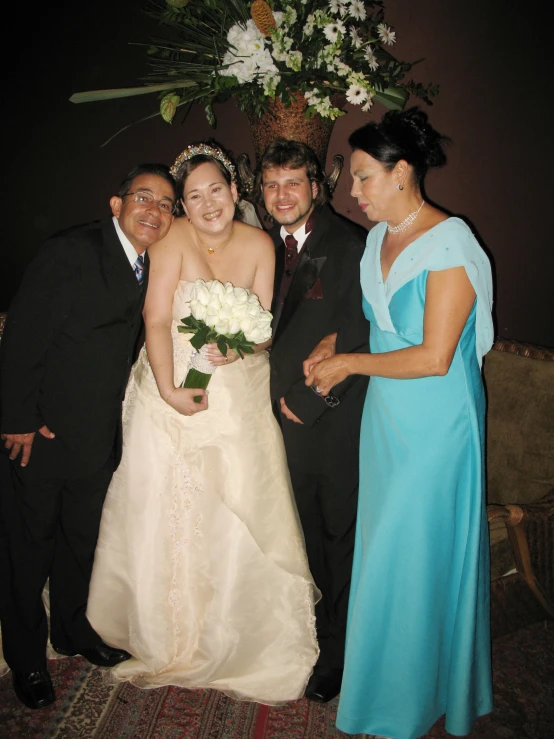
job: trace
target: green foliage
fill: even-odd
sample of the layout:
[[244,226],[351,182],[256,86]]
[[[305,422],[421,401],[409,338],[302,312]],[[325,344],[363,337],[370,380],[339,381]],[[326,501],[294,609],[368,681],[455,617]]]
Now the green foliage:
[[[206,344],[212,343],[216,343],[221,353],[226,357],[228,348],[236,352],[242,359],[247,354],[253,354],[254,342],[246,340],[243,330],[231,335],[223,335],[219,334],[205,323],[190,315],[180,321],[185,325],[177,327],[179,332],[189,334],[194,334],[190,341],[191,345],[198,351]],[[195,387],[193,384],[188,387]]]

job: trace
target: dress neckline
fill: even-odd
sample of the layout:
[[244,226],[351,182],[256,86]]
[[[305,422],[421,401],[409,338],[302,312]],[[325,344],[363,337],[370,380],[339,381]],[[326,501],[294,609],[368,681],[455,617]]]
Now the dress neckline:
[[[382,245],[386,234],[386,227],[379,243],[378,252],[378,260],[382,285],[386,286],[393,268],[404,253],[410,249],[413,245],[443,224],[455,220],[459,220],[456,216],[451,216],[439,222],[425,231],[408,244],[395,258],[391,264],[385,280],[383,273],[381,258]],[[386,226],[386,222],[382,223]]]

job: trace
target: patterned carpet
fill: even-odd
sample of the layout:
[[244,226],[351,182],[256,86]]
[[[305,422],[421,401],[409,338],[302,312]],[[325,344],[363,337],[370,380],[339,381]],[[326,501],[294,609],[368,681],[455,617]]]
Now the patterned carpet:
[[[322,706],[305,700],[270,708],[256,704],[236,702],[216,692],[207,690],[191,691],[173,688],[140,690],[124,683],[116,687],[104,685],[101,669],[90,667],[82,658],[51,660],[49,664],[59,698],[54,705],[41,711],[31,711],[21,706],[13,693],[10,674],[0,678],[0,738],[5,739],[314,739],[347,738],[334,725],[337,701]],[[494,640],[493,649],[495,711],[477,722],[469,739],[551,739],[554,735],[554,622],[542,622]],[[440,720],[424,739],[446,739],[447,735]]]

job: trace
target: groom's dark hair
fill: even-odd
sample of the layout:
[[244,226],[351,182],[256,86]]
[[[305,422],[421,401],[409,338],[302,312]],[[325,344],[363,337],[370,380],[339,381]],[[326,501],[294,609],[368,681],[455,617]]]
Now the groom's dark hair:
[[306,144],[300,141],[278,138],[266,148],[256,169],[254,191],[259,203],[263,205],[263,170],[276,167],[290,169],[299,169],[305,166],[308,179],[318,185],[318,192],[314,200],[316,206],[322,205],[330,200],[330,194],[326,176],[314,151]]

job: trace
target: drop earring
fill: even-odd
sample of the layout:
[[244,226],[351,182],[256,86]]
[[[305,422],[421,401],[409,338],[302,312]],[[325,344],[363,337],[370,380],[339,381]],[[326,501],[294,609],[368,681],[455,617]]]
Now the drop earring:
[[397,185],[397,189],[400,191],[402,191],[404,188],[402,184],[398,183]]

